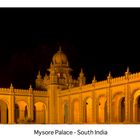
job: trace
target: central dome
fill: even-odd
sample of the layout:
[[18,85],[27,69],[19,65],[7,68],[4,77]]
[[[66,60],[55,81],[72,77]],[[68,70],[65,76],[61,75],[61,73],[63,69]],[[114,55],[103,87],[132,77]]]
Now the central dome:
[[53,60],[53,64],[58,65],[68,65],[68,60],[66,55],[62,52],[61,47],[60,47],[58,52],[55,54],[54,53]]

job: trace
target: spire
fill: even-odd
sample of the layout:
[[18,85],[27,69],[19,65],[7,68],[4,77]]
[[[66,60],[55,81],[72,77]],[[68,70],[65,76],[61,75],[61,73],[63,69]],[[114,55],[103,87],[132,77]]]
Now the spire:
[[59,52],[62,52],[62,49],[60,45],[59,46]]
[[83,68],[81,68],[81,73],[83,73]]
[[109,70],[109,74],[108,77],[111,78],[111,72]]
[[29,89],[29,93],[32,93],[33,89],[31,84],[30,83]]
[[61,52],[62,51],[61,46],[59,42],[57,42],[57,44],[59,47],[59,51],[57,52]]
[[85,84],[86,80],[85,76],[84,75],[82,67],[78,78],[79,84],[80,86]]
[[38,72],[37,79],[41,79],[42,78],[40,73],[40,69]]
[[107,78],[109,80],[112,78],[110,70]]
[[11,82],[10,88],[10,92],[13,92],[14,88],[12,83]]
[[32,86],[31,83],[29,89],[32,89]]
[[54,66],[53,65],[51,61],[50,67]]
[[130,71],[129,70],[129,66],[128,66],[126,71],[125,74],[126,79],[130,78],[129,77]]
[[94,82],[95,84],[96,80],[95,74],[92,81],[93,84]]
[[127,68],[127,73],[129,73],[129,65]]
[[48,80],[48,77],[47,72],[44,77],[44,80]]
[[84,75],[82,67],[79,75],[81,77],[85,76]]
[[13,84],[11,82],[10,88],[13,88]]

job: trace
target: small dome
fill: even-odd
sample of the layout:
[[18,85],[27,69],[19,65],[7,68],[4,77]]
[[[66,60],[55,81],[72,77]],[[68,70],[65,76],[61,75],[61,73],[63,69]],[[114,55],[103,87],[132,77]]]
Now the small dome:
[[68,65],[68,60],[66,55],[62,52],[61,47],[60,47],[58,52],[55,54],[54,53],[53,60],[53,64],[60,65]]

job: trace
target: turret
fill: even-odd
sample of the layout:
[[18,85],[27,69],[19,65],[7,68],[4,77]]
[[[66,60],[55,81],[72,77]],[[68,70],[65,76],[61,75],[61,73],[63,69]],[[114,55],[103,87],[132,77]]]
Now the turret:
[[50,71],[49,69],[50,73],[50,84],[57,84],[58,79],[57,76],[56,70],[53,64],[51,62]]
[[46,74],[48,73],[46,73],[43,79],[45,80],[43,81],[45,81],[49,80],[49,76]]
[[[76,79],[76,81],[72,79],[71,73],[72,69],[69,66],[68,60],[67,57],[60,47],[58,51],[53,55],[52,62],[50,64],[50,68],[48,69],[49,73],[49,75],[45,74],[45,77],[44,75],[43,79],[41,75],[39,70],[36,81],[36,88],[43,89],[43,90],[47,90],[50,85],[54,85],[54,84],[61,89],[64,89],[76,86],[78,86],[78,82],[79,83]],[[82,73],[79,75],[80,79],[79,79],[81,84],[85,84],[85,79],[84,74],[82,77]]]
[[128,66],[126,71],[125,74],[126,79],[129,79],[130,71],[129,72],[129,68]]
[[14,90],[13,84],[11,83],[10,87],[10,91],[13,92]]
[[97,80],[96,79],[95,74],[92,81],[92,83],[96,83]]
[[37,77],[36,82],[35,80],[36,84],[36,88],[41,89],[42,85],[42,77],[39,70]]
[[109,72],[107,79],[107,80],[109,83],[112,78],[111,73],[111,72]]
[[83,71],[82,67],[78,78],[79,84],[79,86],[85,85],[86,81],[86,79],[83,72]]

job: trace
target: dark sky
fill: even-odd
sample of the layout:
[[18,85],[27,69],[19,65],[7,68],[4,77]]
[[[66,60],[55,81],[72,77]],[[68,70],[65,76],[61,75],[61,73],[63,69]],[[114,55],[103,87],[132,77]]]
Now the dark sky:
[[43,9],[36,8],[28,9],[20,8],[5,9],[0,9],[0,77],[0,87],[9,87],[11,82],[12,82],[15,88],[28,88],[30,83],[34,85],[35,78],[40,68],[42,74],[44,75],[51,62],[53,54],[56,53],[59,47],[58,42],[62,47],[62,49],[67,56],[71,67],[73,70],[73,76],[77,79],[81,67],[82,67],[87,78],[87,83],[90,83],[95,73],[97,81],[106,79],[107,76],[110,70],[113,77],[124,75],[124,74],[128,65],[131,72],[136,72],[140,71],[140,53],[139,49],[140,45],[140,20],[139,22],[140,13],[140,9],[103,9],[91,8],[87,9],[83,8],[76,9],[64,8],[60,9],[42,8]]

